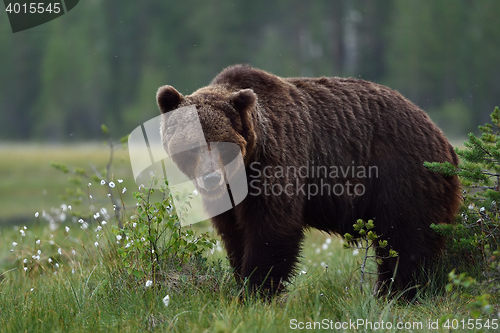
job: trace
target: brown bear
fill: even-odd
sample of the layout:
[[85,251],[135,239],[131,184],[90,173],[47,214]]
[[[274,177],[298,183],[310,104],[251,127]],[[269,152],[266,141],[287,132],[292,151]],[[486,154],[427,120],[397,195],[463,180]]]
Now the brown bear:
[[[223,242],[237,277],[248,278],[252,286],[273,292],[281,290],[284,282],[291,278],[296,268],[305,230],[310,227],[337,234],[353,233],[353,225],[357,219],[374,219],[376,233],[400,254],[397,258],[386,259],[378,266],[378,285],[384,293],[394,275],[393,285],[400,290],[416,285],[422,269],[428,268],[443,248],[443,239],[430,228],[431,224],[452,223],[461,201],[460,183],[457,177],[447,177],[423,167],[424,161],[459,163],[454,149],[440,130],[423,111],[399,93],[384,86],[359,79],[345,78],[283,78],[243,64],[225,68],[209,85],[185,97],[169,85],[158,89],[157,101],[162,114],[186,106],[195,105],[210,153],[208,160],[195,156],[173,159],[191,179],[196,179],[195,184],[205,201],[206,209],[210,208],[210,190],[223,184],[224,175],[215,172],[224,162],[213,143],[228,142],[238,145],[243,157],[249,191],[247,197],[233,208],[211,219]],[[190,140],[189,130],[178,127],[167,133],[166,124],[162,124],[162,141],[167,152],[174,142]],[[378,256],[388,257],[388,249],[377,249]]]

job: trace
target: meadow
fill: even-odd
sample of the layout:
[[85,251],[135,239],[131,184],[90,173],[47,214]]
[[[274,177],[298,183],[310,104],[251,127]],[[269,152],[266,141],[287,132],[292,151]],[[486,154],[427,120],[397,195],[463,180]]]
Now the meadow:
[[[163,275],[150,278],[138,278],[127,274],[117,250],[117,234],[109,217],[107,225],[90,218],[84,222],[71,219],[68,209],[71,205],[66,189],[75,186],[68,178],[73,177],[49,166],[51,162],[63,163],[70,167],[104,170],[109,157],[109,148],[98,143],[72,146],[8,145],[0,146],[0,332],[282,332],[295,331],[315,332],[332,331],[359,332],[381,331],[386,332],[465,332],[480,331],[480,326],[489,325],[482,331],[495,331],[492,317],[473,318],[468,306],[469,300],[456,294],[445,292],[443,287],[429,287],[425,294],[411,304],[398,297],[388,299],[372,297],[373,278],[364,282],[364,294],[360,290],[360,268],[363,258],[363,251],[344,248],[340,238],[315,231],[308,231],[297,274],[284,293],[268,301],[255,297],[241,297],[244,290],[235,282],[220,244],[205,253],[206,261],[198,265],[190,264],[178,270],[166,266]],[[136,214],[132,192],[138,189],[133,179],[126,149],[115,153],[111,178],[119,185],[126,214]],[[98,204],[106,205],[104,187],[90,179],[91,186],[83,186],[95,197],[104,197],[104,201],[92,200],[94,211]],[[196,234],[207,232],[214,238],[218,238],[207,221],[193,225]],[[57,225],[51,227],[42,216],[42,211],[60,216]],[[81,209],[90,206],[84,202]]]

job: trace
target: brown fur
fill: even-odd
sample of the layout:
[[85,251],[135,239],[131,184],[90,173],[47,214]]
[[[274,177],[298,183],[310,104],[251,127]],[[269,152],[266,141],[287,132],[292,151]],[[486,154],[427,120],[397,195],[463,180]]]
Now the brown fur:
[[[374,219],[377,234],[388,240],[389,246],[400,253],[394,285],[401,290],[419,281],[414,280],[423,265],[427,267],[443,248],[443,239],[429,228],[432,223],[452,223],[461,200],[459,182],[456,177],[446,177],[430,171],[423,166],[424,161],[450,162],[456,166],[458,159],[450,143],[424,112],[397,92],[386,87],[362,80],[337,78],[282,78],[254,68],[239,65],[225,69],[209,85],[188,96],[183,96],[170,86],[159,88],[158,101],[162,114],[185,105],[196,105],[207,142],[234,142],[240,147],[243,155],[249,184],[256,179],[283,186],[291,183],[294,190],[304,184],[320,184],[318,177],[276,177],[266,180],[261,172],[265,166],[302,166],[313,163],[317,166],[378,166],[378,178],[357,178],[350,175],[341,179],[327,179],[331,184],[340,183],[363,184],[367,191],[362,195],[319,195],[308,198],[303,195],[252,195],[252,191],[243,201],[233,209],[213,218],[212,222],[221,236],[228,254],[230,262],[239,277],[249,277],[253,286],[276,290],[292,276],[299,256],[304,229],[310,227],[336,234],[353,233],[352,226],[357,219]],[[379,285],[384,286],[394,275],[397,259],[387,259],[379,267]],[[163,136],[167,150],[172,137]],[[378,250],[379,255],[386,256],[388,251]],[[195,171],[186,171],[193,178]]]

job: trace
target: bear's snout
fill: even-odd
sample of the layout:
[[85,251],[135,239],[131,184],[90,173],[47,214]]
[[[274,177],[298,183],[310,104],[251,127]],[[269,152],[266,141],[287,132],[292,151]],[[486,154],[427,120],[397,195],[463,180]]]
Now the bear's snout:
[[202,177],[203,183],[201,184],[202,186],[205,190],[210,191],[214,189],[220,185],[222,179],[221,175],[219,171],[215,171],[215,172],[210,173]]

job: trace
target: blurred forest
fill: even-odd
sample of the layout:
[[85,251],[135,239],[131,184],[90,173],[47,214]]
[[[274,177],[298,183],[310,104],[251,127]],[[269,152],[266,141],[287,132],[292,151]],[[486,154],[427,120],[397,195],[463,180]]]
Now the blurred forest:
[[58,142],[95,139],[99,137],[101,123],[106,123],[115,136],[127,134],[143,122],[159,114],[155,100],[155,92],[160,85],[171,84],[183,93],[188,93],[209,83],[212,78],[226,66],[237,63],[247,63],[281,76],[350,76],[375,81],[397,90],[428,112],[450,137],[461,137],[487,120],[494,107],[500,103],[500,0],[422,0],[378,1],[366,0],[266,1],[262,0],[206,1],[156,1],[86,0],[62,17],[36,28],[13,34],[4,11],[0,15],[0,141],[32,140]]

